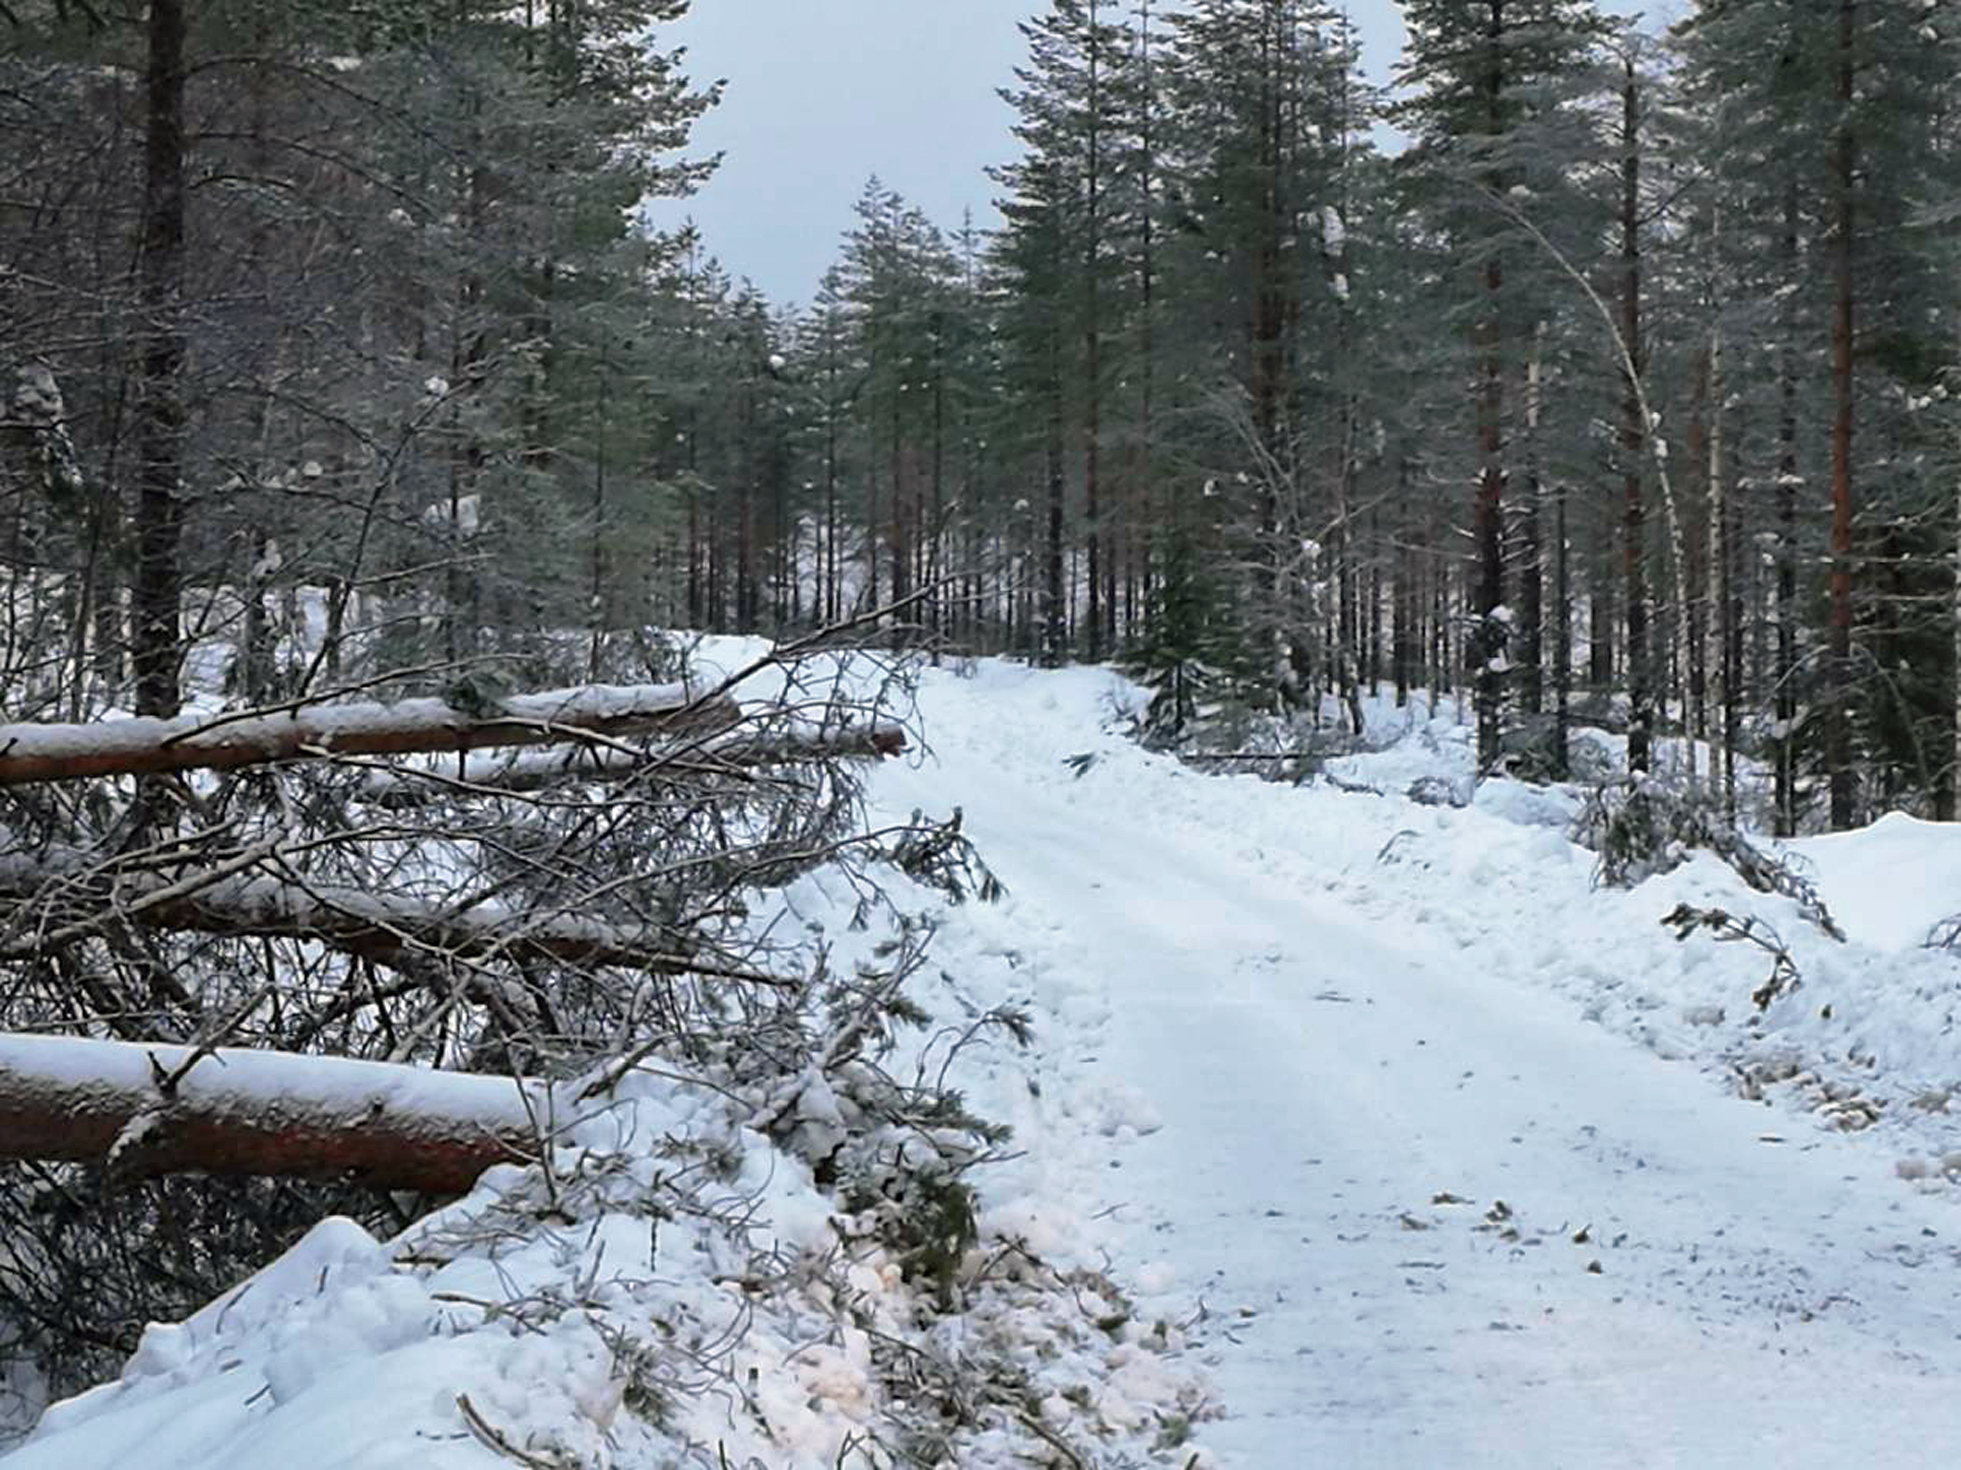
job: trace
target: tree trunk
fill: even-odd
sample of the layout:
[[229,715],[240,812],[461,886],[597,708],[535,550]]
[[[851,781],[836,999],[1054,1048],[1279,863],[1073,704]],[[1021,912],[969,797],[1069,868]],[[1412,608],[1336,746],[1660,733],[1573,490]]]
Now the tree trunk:
[[389,768],[372,771],[359,789],[359,799],[392,810],[414,809],[439,800],[459,786],[474,792],[528,792],[599,783],[623,785],[665,777],[726,775],[736,771],[813,762],[867,760],[902,755],[908,747],[903,727],[877,724],[820,733],[761,734],[737,730],[724,737],[684,741],[643,751],[606,744],[459,761],[446,757],[416,769]]
[[1473,641],[1478,771],[1487,773],[1497,765],[1500,749],[1503,674],[1498,643],[1498,611],[1504,604],[1502,529],[1504,479],[1502,329],[1498,320],[1502,275],[1500,264],[1494,259],[1487,267],[1485,284],[1493,319],[1487,327],[1479,411],[1479,443],[1481,467],[1473,514],[1474,539],[1479,573],[1477,605],[1479,634]]
[[1830,688],[1827,697],[1826,759],[1829,773],[1831,823],[1834,830],[1847,830],[1854,822],[1854,783],[1850,733],[1852,597],[1852,451],[1854,420],[1854,256],[1856,143],[1852,120],[1856,0],[1840,0],[1839,15],[1838,99],[1842,113],[1836,143],[1837,227],[1833,244],[1834,304],[1832,331],[1834,414],[1831,442],[1832,479]]
[[1956,512],[1951,570],[1952,666],[1950,689],[1952,701],[1953,743],[1949,755],[1949,777],[1947,783],[1950,790],[1961,788],[1961,478],[1956,485]]
[[[1786,315],[1779,364],[1778,559],[1775,600],[1776,634],[1774,725],[1776,755],[1774,833],[1781,838],[1797,835],[1796,763],[1796,731],[1798,708],[1796,636],[1800,617],[1797,584],[1797,510],[1799,479],[1796,346],[1793,339],[1795,327]],[[1787,284],[1795,283],[1799,267],[1799,199],[1796,175],[1787,180],[1781,255]]]
[[455,910],[441,903],[379,896],[363,890],[250,873],[250,865],[274,856],[252,850],[212,870],[173,880],[110,873],[79,854],[0,859],[0,904],[33,909],[33,936],[22,944],[0,951],[0,962],[20,963],[122,924],[155,931],[311,942],[413,975],[436,967],[437,959],[468,963],[545,962],[576,966],[604,966],[663,974],[688,973],[781,986],[790,981],[688,954],[686,938],[663,930],[597,923],[578,914],[531,915],[485,907]]
[[1160,511],[1157,500],[1155,437],[1155,314],[1156,258],[1155,226],[1157,157],[1154,128],[1156,98],[1153,61],[1152,0],[1140,0],[1138,11],[1139,45],[1142,82],[1139,151],[1141,205],[1138,267],[1139,283],[1139,380],[1138,461],[1141,472],[1133,521],[1136,537],[1141,604],[1150,607],[1154,580],[1154,549]]
[[1552,674],[1554,713],[1551,772],[1555,779],[1565,779],[1570,773],[1570,708],[1573,654],[1573,618],[1568,517],[1568,489],[1563,481],[1557,483],[1553,496],[1555,545]]
[[1722,337],[1719,327],[1711,336],[1708,373],[1710,408],[1708,451],[1709,545],[1712,703],[1714,708],[1715,736],[1720,742],[1720,755],[1712,757],[1712,774],[1718,775],[1727,814],[1734,820],[1736,798],[1735,775],[1736,735],[1735,712],[1737,673],[1733,647],[1735,635],[1728,500],[1725,485]]
[[1627,759],[1630,771],[1649,770],[1654,722],[1654,676],[1649,636],[1644,489],[1645,457],[1649,429],[1643,418],[1640,376],[1645,368],[1642,309],[1642,267],[1639,228],[1639,148],[1640,102],[1631,59],[1623,89],[1621,239],[1621,330],[1627,358],[1622,410],[1621,450],[1624,457],[1624,504],[1623,561],[1630,712]]
[[1544,489],[1539,464],[1538,433],[1541,415],[1541,341],[1545,331],[1542,323],[1535,327],[1533,348],[1527,367],[1526,428],[1526,486],[1521,541],[1518,635],[1518,656],[1521,708],[1529,715],[1540,716],[1544,708],[1544,539],[1543,514]]
[[0,787],[105,776],[227,769],[335,755],[377,755],[561,744],[592,736],[612,741],[647,734],[711,734],[737,723],[741,710],[728,697],[703,698],[684,686],[589,687],[513,697],[493,709],[464,712],[442,699],[424,698],[393,704],[306,705],[209,717],[185,715],[172,720],[143,718],[78,725],[0,725]]
[[352,1179],[373,1187],[443,1194],[462,1194],[491,1164],[527,1161],[549,1143],[539,1135],[551,1118],[550,1100],[539,1084],[375,1062],[227,1049],[197,1055],[189,1048],[53,1036],[0,1034],[0,1159],[108,1163],[112,1176],[127,1179],[177,1172]]
[[1086,213],[1084,256],[1084,365],[1083,432],[1087,595],[1085,656],[1092,664],[1102,658],[1104,651],[1103,537],[1100,523],[1101,375],[1101,298],[1099,277],[1101,256],[1101,135],[1102,81],[1099,0],[1089,0],[1087,19],[1087,93],[1084,104],[1087,118]]
[[[1478,636],[1471,642],[1477,723],[1477,768],[1480,773],[1490,772],[1499,762],[1503,682],[1498,611],[1504,604],[1503,533],[1504,453],[1503,268],[1495,249],[1483,272],[1487,319],[1484,325],[1477,420],[1481,469],[1473,509],[1473,536],[1479,571],[1477,598]],[[1500,0],[1491,0],[1487,33],[1486,69],[1482,81],[1488,112],[1485,128],[1494,141],[1503,133],[1502,105],[1506,72],[1504,11]]]
[[132,597],[132,631],[137,713],[169,719],[180,707],[181,579],[179,552],[183,512],[180,497],[186,416],[182,380],[185,352],[182,327],[185,255],[185,139],[184,108],[186,20],[183,0],[151,0],[148,18],[144,212],[138,271],[142,353],[141,384],[135,429],[137,450],[136,558]]

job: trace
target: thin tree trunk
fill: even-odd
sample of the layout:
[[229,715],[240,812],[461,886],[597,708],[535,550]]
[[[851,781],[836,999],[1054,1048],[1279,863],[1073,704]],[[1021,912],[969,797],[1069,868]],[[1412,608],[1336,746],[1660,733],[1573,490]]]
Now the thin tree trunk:
[[1542,323],[1535,325],[1532,353],[1527,365],[1526,430],[1526,487],[1521,542],[1518,642],[1521,709],[1531,716],[1540,716],[1544,708],[1544,653],[1543,486],[1539,463],[1538,431],[1540,426],[1542,381],[1541,346],[1545,328]]
[[183,0],[151,0],[147,27],[144,222],[138,269],[138,291],[143,320],[141,385],[137,424],[136,568],[132,589],[133,656],[138,714],[168,718],[180,708],[181,602],[180,543],[183,511],[180,497],[186,417],[182,378],[185,354],[182,324],[185,263],[185,140],[184,105],[186,18]]
[[[1796,637],[1800,615],[1797,586],[1797,513],[1799,478],[1795,324],[1786,316],[1783,327],[1779,366],[1778,559],[1775,602],[1776,634],[1774,725],[1776,755],[1774,833],[1781,837],[1795,836],[1797,828],[1796,744],[1798,705]],[[1799,268],[1799,199],[1796,175],[1787,180],[1781,253],[1786,284],[1795,284]]]
[[1852,600],[1852,453],[1854,422],[1854,257],[1856,144],[1852,118],[1857,0],[1840,0],[1838,98],[1842,114],[1836,142],[1837,227],[1833,244],[1834,296],[1832,343],[1834,414],[1831,442],[1832,463],[1831,662],[1826,731],[1832,827],[1843,831],[1853,824],[1855,813],[1850,729]]
[[1628,734],[1628,765],[1631,772],[1649,770],[1655,714],[1646,566],[1644,479],[1648,427],[1643,418],[1640,376],[1645,368],[1642,308],[1642,266],[1639,227],[1639,153],[1640,99],[1630,58],[1622,95],[1621,330],[1627,358],[1622,409],[1621,449],[1624,459],[1623,561],[1630,718]]
[[607,503],[606,499],[608,405],[610,369],[607,347],[602,338],[599,366],[598,412],[592,505],[592,524],[590,545],[589,628],[590,637],[587,678],[595,681],[600,677],[607,626]]
[[1550,768],[1555,779],[1565,779],[1570,773],[1570,712],[1573,654],[1573,618],[1568,517],[1568,491],[1564,481],[1559,481],[1553,494],[1555,551],[1554,566],[1554,606],[1552,668],[1554,714]]
[[1088,130],[1085,180],[1087,217],[1084,253],[1084,375],[1083,406],[1087,613],[1085,653],[1090,663],[1102,659],[1104,648],[1103,538],[1100,521],[1101,377],[1101,295],[1100,291],[1102,158],[1101,111],[1103,103],[1099,0],[1088,0],[1087,63],[1085,108]]
[[1713,698],[1721,747],[1720,764],[1712,757],[1712,774],[1718,771],[1725,811],[1733,822],[1736,815],[1736,786],[1737,704],[1736,610],[1733,604],[1732,554],[1724,460],[1724,419],[1723,339],[1720,322],[1712,330],[1708,358],[1709,427],[1708,432],[1709,563],[1712,605],[1709,616],[1715,642],[1709,662],[1714,683]]
[[1961,478],[1957,478],[1956,493],[1956,519],[1954,525],[1955,538],[1951,570],[1951,597],[1953,636],[1953,647],[1950,692],[1954,737],[1954,741],[1949,760],[1949,776],[1946,784],[1951,791],[1961,786]]
[[1153,128],[1156,101],[1151,28],[1152,0],[1139,0],[1138,21],[1143,94],[1139,112],[1141,189],[1139,264],[1140,393],[1139,436],[1139,513],[1135,517],[1141,605],[1150,607],[1154,576],[1154,547],[1158,517],[1155,445],[1155,219],[1156,141]]
[[1059,667],[1065,658],[1066,620],[1063,531],[1064,527],[1065,477],[1063,467],[1063,391],[1059,334],[1052,334],[1050,345],[1047,430],[1045,450],[1047,497],[1045,563],[1046,572],[1042,632],[1042,656],[1050,667]]
[[[1495,768],[1500,755],[1503,679],[1498,611],[1504,604],[1503,534],[1504,462],[1503,266],[1495,251],[1485,266],[1484,285],[1488,318],[1483,328],[1478,415],[1480,470],[1473,511],[1473,536],[1479,571],[1477,602],[1478,635],[1473,641],[1475,703],[1477,719],[1477,768],[1481,774]],[[1495,140],[1503,131],[1502,107],[1505,77],[1505,18],[1501,0],[1491,0],[1486,38],[1488,47],[1483,87],[1486,94],[1488,135]]]

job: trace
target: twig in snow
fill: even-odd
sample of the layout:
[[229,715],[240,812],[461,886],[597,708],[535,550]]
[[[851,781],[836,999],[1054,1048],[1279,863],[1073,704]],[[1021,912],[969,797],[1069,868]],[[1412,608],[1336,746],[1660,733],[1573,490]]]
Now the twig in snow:
[[1721,909],[1699,909],[1683,902],[1662,919],[1662,923],[1674,930],[1678,941],[1685,940],[1698,929],[1707,930],[1720,942],[1748,942],[1772,957],[1772,973],[1752,994],[1752,1001],[1760,1013],[1781,996],[1794,990],[1802,983],[1796,964],[1780,937],[1772,927],[1753,916],[1738,918]]

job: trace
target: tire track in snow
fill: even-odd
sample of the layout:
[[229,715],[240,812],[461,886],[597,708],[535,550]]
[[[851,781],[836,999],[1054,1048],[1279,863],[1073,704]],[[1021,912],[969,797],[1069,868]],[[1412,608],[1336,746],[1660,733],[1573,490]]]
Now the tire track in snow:
[[1231,802],[1246,800],[1245,783],[1221,783],[1217,820],[1192,821],[1189,785],[1173,800],[1152,784],[1182,776],[1135,752],[1106,750],[1107,780],[1066,784],[1031,726],[971,689],[952,685],[939,718],[940,764],[881,779],[881,790],[915,805],[962,805],[981,852],[1007,883],[1032,955],[1109,995],[1097,1062],[1108,1082],[1143,1087],[1165,1123],[1085,1179],[1132,1229],[1137,1261],[1163,1258],[1178,1284],[1148,1305],[1179,1318],[1200,1298],[1228,1418],[1200,1434],[1228,1466],[1693,1466],[1945,1464],[1961,1415],[1942,1385],[1961,1327],[1951,1291],[1950,1212],[1898,1188],[1853,1141],[1798,1136],[1793,1121],[1716,1093],[1699,1072],[1665,1063],[1583,1021],[1570,1002],[1492,970],[1430,926],[1389,927],[1300,884],[1308,839],[1329,805],[1277,787],[1259,799],[1302,802],[1303,843],[1281,878],[1232,848]]

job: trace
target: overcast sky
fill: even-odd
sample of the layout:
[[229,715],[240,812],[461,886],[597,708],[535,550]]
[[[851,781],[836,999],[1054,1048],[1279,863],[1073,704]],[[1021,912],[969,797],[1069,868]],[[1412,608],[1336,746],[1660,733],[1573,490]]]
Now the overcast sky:
[[[775,302],[809,301],[820,275],[833,263],[863,184],[874,173],[948,230],[957,229],[968,208],[982,224],[992,223],[992,186],[983,169],[1013,157],[1010,111],[997,95],[1024,54],[1016,22],[1047,8],[1038,0],[696,0],[689,18],[663,35],[663,44],[686,44],[690,74],[699,81],[727,78],[725,101],[696,128],[697,152],[725,152],[722,169],[694,199],[654,211],[662,225],[691,215],[702,229],[707,247],[735,277],[748,277]],[[1385,79],[1403,42],[1400,10],[1394,0],[1351,0],[1370,74]],[[1628,13],[1673,12],[1680,0],[1606,0],[1606,8]]]

